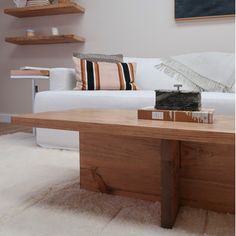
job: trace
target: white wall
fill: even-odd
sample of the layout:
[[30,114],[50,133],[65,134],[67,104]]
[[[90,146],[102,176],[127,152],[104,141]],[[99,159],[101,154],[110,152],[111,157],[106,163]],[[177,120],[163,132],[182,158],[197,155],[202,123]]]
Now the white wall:
[[[17,68],[24,65],[52,67],[65,66],[73,66],[71,56],[74,51],[84,52],[109,53],[122,53],[127,56],[150,57],[156,57],[194,52],[207,51],[217,51],[234,52],[234,19],[230,18],[210,20],[199,20],[188,22],[176,23],[174,19],[174,0],[150,0],[146,1],[140,0],[78,0],[86,9],[85,15],[71,15],[51,16],[19,19],[3,14],[3,9],[13,6],[12,0],[0,0],[0,6],[1,10],[0,15],[0,70],[1,74],[0,81],[0,113],[22,113],[31,111],[31,85],[29,81],[17,81],[9,79],[9,73],[10,69]],[[85,45],[75,44],[47,45],[29,46],[18,46],[10,44],[4,42],[4,37],[24,34],[24,30],[28,28],[33,28],[42,33],[49,33],[52,26],[58,27],[61,33],[76,33],[86,38]],[[39,82],[41,90],[48,88],[47,82]]]

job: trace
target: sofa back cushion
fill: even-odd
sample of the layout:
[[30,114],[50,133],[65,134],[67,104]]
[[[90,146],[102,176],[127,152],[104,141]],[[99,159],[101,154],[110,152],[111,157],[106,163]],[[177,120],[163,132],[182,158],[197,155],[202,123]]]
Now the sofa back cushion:
[[75,76],[75,70],[72,68],[51,68],[50,71],[50,75],[49,86],[50,90],[54,90],[58,91],[63,90],[71,90],[75,87],[76,83]]
[[[179,83],[175,78],[172,78],[168,76],[162,72],[157,70],[155,67],[156,65],[161,63],[160,59],[158,58],[142,58],[124,57],[124,61],[127,62],[136,62],[137,66],[136,73],[136,77],[135,82],[137,86],[140,90],[145,90],[166,89],[172,89],[170,90],[176,89],[172,86]],[[187,85],[183,85],[182,89],[187,90],[192,90],[192,88],[191,87]]]
[[[139,90],[144,90],[167,89],[174,89],[173,86],[174,84],[179,83],[176,79],[168,76],[155,68],[155,65],[162,63],[159,58],[137,58],[125,57],[124,60],[126,62],[136,62],[136,70],[135,83]],[[54,68],[50,70],[50,90],[72,90],[75,86],[76,81],[75,70],[70,68]],[[192,90],[191,86],[184,85],[182,89],[188,90]]]
[[136,90],[136,86],[134,82],[135,78],[136,64],[134,63],[116,63],[98,62],[94,62],[83,59],[78,59],[80,58],[73,57],[74,62],[75,66],[76,76],[77,83],[75,89],[78,90]]

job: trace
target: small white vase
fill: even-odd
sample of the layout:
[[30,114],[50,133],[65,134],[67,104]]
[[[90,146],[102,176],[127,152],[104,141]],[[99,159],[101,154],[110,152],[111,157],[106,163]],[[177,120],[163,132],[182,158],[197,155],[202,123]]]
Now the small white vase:
[[21,7],[26,7],[27,0],[13,0],[16,6],[20,8]]

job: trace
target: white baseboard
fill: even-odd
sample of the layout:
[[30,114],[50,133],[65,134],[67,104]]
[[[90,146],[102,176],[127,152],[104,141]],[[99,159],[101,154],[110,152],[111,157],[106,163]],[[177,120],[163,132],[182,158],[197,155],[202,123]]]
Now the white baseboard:
[[3,123],[10,123],[11,121],[11,116],[15,115],[13,114],[8,114],[0,113],[0,122]]

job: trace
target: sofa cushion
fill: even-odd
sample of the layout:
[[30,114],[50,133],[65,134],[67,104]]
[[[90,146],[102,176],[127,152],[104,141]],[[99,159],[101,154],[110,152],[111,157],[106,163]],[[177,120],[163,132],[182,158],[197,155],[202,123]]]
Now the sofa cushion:
[[[36,94],[34,110],[36,112],[42,112],[47,111],[85,108],[120,109],[136,109],[148,106],[155,106],[155,91],[136,90],[138,91],[47,91],[41,92]],[[211,108],[215,109],[215,114],[230,115],[234,115],[235,94],[231,93],[209,92],[202,92],[202,108]]]
[[[176,78],[172,78],[168,76],[164,73],[160,71],[155,68],[156,65],[161,63],[161,60],[158,58],[142,58],[124,57],[124,61],[127,62],[136,62],[137,65],[136,70],[136,75],[135,82],[139,90],[145,90],[166,89],[175,89],[173,84],[179,84],[179,83]],[[194,88],[184,83],[182,89],[185,90],[191,90]]]
[[34,110],[36,112],[59,110],[86,108],[90,109],[91,108],[114,109],[137,109],[143,107],[150,106],[154,106],[155,102],[155,91],[145,91],[137,90],[135,91],[47,91],[41,92],[36,94]]
[[[37,93],[36,95],[34,111],[39,112],[53,111],[84,108],[90,109],[94,108],[109,109],[136,109],[149,106],[154,106],[155,102],[155,95],[154,91],[136,90],[138,91],[48,91]],[[45,129],[37,129],[37,144],[44,147],[52,148],[75,149],[79,148],[79,132]],[[202,92],[202,106],[205,108],[214,108],[216,114],[230,115],[234,115],[234,108],[235,94],[228,93]]]
[[78,90],[136,90],[136,86],[134,82],[135,78],[136,64],[134,63],[117,63],[97,62],[93,62],[83,59],[79,59],[73,56],[74,65],[75,63],[76,77],[77,83],[75,89]]
[[71,68],[51,68],[50,71],[50,75],[49,86],[50,90],[71,90],[75,87],[76,83],[75,76],[75,70]]

